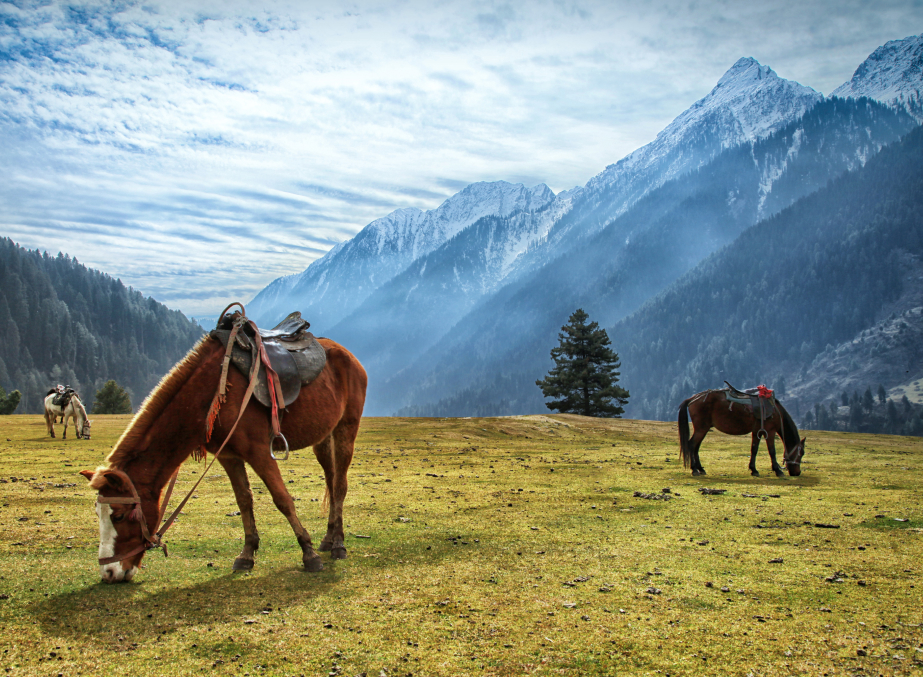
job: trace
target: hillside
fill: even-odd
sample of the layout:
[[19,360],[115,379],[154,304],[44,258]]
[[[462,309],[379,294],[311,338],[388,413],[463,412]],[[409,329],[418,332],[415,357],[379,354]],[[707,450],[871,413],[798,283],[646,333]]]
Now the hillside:
[[[491,401],[497,402],[496,414],[538,412],[545,406],[533,382],[550,368],[548,352],[555,343],[559,328],[574,309],[581,307],[603,326],[609,326],[638,309],[647,300],[758,221],[818,189],[842,172],[859,167],[886,143],[893,142],[916,125],[907,114],[868,100],[829,99],[820,103],[800,119],[760,141],[726,150],[705,166],[657,188],[600,231],[572,244],[570,250],[531,274],[509,284],[474,309],[426,353],[369,397],[373,408],[380,391],[385,402],[403,402],[411,408],[400,412],[424,415],[461,415],[468,406],[487,412]],[[499,381],[518,384],[512,391]],[[613,342],[619,352],[623,344]]]
[[[674,416],[676,404],[687,394],[720,385],[724,378],[740,386],[785,381],[789,395],[786,406],[799,417],[817,402],[837,400],[844,389],[893,388],[923,377],[923,362],[917,356],[923,341],[920,322],[897,318],[898,301],[918,306],[919,282],[906,278],[919,276],[918,262],[923,253],[923,128],[917,128],[900,141],[886,148],[862,168],[849,173],[777,215],[747,230],[732,244],[702,263],[677,283],[609,331],[614,344],[622,349],[623,379],[632,392],[631,416],[662,419]],[[834,357],[850,344],[855,365],[846,364],[841,373]],[[887,354],[876,371],[862,371],[860,361],[872,370],[867,352]],[[905,356],[897,365],[889,345]],[[860,385],[853,377],[861,375],[867,382]]]
[[6,237],[0,240],[0,324],[3,328],[3,339],[0,343],[0,385],[8,391],[19,390],[23,397],[16,413],[41,413],[43,396],[57,383],[69,384],[77,390],[87,408],[91,410],[96,390],[109,379],[114,379],[130,392],[132,403],[135,408],[159,380],[192,346],[203,333],[201,327],[184,316],[99,271],[89,269],[62,253],[55,256],[35,250],[26,250]]

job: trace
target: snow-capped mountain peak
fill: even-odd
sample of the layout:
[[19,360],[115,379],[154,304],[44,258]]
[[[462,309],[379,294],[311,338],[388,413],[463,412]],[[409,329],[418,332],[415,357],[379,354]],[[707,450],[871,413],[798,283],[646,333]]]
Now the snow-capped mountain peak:
[[712,90],[673,120],[652,142],[633,152],[589,181],[586,187],[588,196],[606,194],[610,218],[616,217],[643,195],[669,180],[703,165],[724,149],[763,138],[800,117],[822,99],[822,95],[809,87],[781,78],[771,69],[750,56],[738,60],[726,71]]
[[544,184],[528,187],[503,181],[473,183],[443,202],[439,207],[425,212],[414,208],[399,209],[370,223],[351,239],[338,245],[299,274],[279,278],[264,289],[251,303],[253,316],[260,320],[270,321],[288,306],[296,304],[318,324],[333,325],[357,306],[374,290],[404,270],[415,260],[433,251],[469,226],[485,216],[505,217],[519,211],[529,212],[542,209],[556,199],[552,190]]
[[865,96],[884,103],[901,105],[919,121],[923,123],[923,104],[921,104],[921,90],[923,90],[923,34],[899,40],[890,41],[879,47],[859,66],[850,80],[833,91],[830,96],[859,98]]

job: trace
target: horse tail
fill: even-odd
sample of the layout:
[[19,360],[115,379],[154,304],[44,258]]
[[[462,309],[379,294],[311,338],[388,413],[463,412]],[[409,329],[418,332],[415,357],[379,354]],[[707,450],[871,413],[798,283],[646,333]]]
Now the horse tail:
[[685,469],[690,467],[692,457],[690,439],[688,416],[688,405],[693,398],[689,397],[680,404],[678,416],[678,428],[680,447],[680,453]]
[[325,518],[328,516],[330,504],[330,494],[329,489],[325,488],[325,490],[320,509],[321,509],[321,516]]

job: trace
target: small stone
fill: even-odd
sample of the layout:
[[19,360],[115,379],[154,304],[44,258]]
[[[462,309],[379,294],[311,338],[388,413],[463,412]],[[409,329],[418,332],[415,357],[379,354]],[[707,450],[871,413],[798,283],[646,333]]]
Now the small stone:
[[769,563],[783,563],[784,561],[782,557],[779,557],[769,560]]
[[725,593],[729,593],[730,592],[730,588],[726,586],[721,587],[721,591]]
[[658,595],[662,593],[663,592],[659,589],[653,586],[647,588],[646,593],[653,595]]
[[712,581],[706,581],[705,584],[704,584],[706,588],[713,588],[714,586],[714,585]]
[[867,656],[867,651],[864,649],[857,649],[856,654],[861,657]]

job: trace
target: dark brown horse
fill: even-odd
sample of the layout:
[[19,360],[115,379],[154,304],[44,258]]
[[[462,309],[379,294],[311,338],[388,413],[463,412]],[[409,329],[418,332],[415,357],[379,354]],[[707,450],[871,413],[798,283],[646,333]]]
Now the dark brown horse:
[[[221,375],[225,349],[220,341],[207,335],[164,377],[143,404],[107,458],[107,466],[81,472],[105,500],[96,504],[100,527],[100,567],[104,582],[128,581],[136,574],[146,549],[158,544],[159,535],[151,539],[162,518],[162,493],[182,463],[192,454],[216,453],[236,422],[249,380],[235,369],[228,371],[228,395],[220,410],[210,441],[206,442],[207,418]],[[342,511],[347,488],[347,476],[365,400],[367,375],[359,361],[348,351],[331,340],[319,339],[327,354],[327,363],[315,381],[303,387],[296,400],[285,409],[281,430],[293,450],[311,446],[324,471],[329,512],[327,531],[317,550],[330,551],[334,559],[346,558]],[[229,476],[242,517],[245,535],[244,548],[233,564],[236,570],[252,569],[259,542],[253,511],[253,497],[244,464],[249,464],[269,489],[276,506],[288,520],[301,547],[304,568],[312,572],[324,568],[307,530],[302,526],[270,448],[270,418],[268,409],[252,399],[217,459]]]
[[[773,398],[765,403],[765,420],[748,405],[727,399],[728,389],[702,391],[682,402],[679,409],[678,423],[681,457],[686,468],[691,468],[693,476],[706,474],[699,457],[700,444],[713,426],[725,434],[736,435],[752,434],[749,468],[752,476],[759,476],[755,461],[761,437],[765,436],[773,471],[779,477],[785,473],[776,460],[774,441],[776,434],[782,439],[785,450],[783,460],[791,477],[801,475],[800,465],[804,452],[805,438],[799,439],[799,432],[791,417],[778,401]],[[692,420],[694,432],[690,440],[687,414]]]

